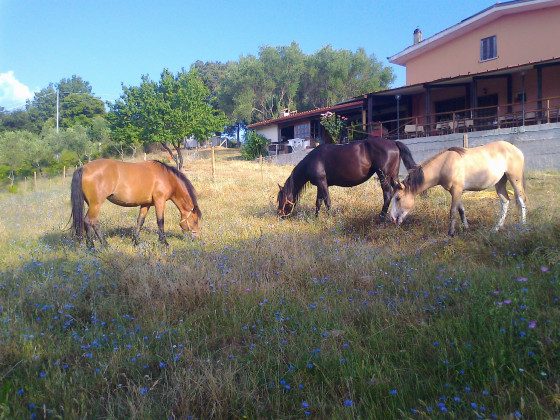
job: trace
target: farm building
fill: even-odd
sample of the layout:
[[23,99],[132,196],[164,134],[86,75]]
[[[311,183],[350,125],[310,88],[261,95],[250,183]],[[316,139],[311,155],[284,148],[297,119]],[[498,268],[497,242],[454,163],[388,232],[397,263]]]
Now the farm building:
[[301,139],[313,146],[317,138],[326,139],[326,134],[319,123],[321,114],[331,110],[353,122],[355,130],[350,134],[350,138],[359,138],[371,134],[396,139],[439,136],[467,132],[471,133],[508,128],[512,133],[520,127],[557,123],[560,119],[560,48],[555,40],[560,38],[560,0],[518,0],[496,4],[424,40],[420,29],[415,30],[411,38],[413,44],[388,59],[390,63],[406,66],[406,86],[368,93],[332,107],[288,115],[278,118],[248,126],[273,141],[272,152],[293,150],[291,139]]

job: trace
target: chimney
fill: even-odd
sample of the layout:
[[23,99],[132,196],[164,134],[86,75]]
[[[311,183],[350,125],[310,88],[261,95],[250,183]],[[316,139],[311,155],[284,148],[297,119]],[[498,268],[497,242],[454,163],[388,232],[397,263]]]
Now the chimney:
[[422,33],[420,29],[418,28],[416,28],[413,33],[413,44],[415,45],[421,42],[422,40]]

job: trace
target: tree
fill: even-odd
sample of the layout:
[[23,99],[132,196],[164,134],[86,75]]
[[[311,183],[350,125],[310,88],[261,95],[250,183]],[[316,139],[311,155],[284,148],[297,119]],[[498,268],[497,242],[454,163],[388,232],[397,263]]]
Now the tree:
[[199,77],[197,70],[193,68],[188,73],[183,70],[175,76],[165,68],[162,73],[158,83],[150,80],[148,76],[143,76],[141,85],[137,87],[123,87],[123,96],[112,105],[108,121],[116,140],[124,139],[128,142],[136,141],[149,144],[158,143],[175,158],[178,168],[183,169],[183,158],[181,150],[184,138],[193,137],[203,143],[211,133],[221,132],[228,121],[224,114],[215,110],[208,102],[210,93]]
[[56,127],[57,107],[57,92],[58,90],[59,102],[60,126],[65,127],[70,127],[75,124],[86,125],[91,124],[92,118],[96,115],[105,115],[105,110],[103,102],[99,99],[94,97],[89,82],[85,81],[79,76],[74,75],[68,79],[63,78],[56,84],[50,83],[49,86],[36,93],[33,99],[27,101],[26,108],[32,121],[41,126],[48,123]]
[[93,155],[97,152],[98,149],[88,136],[88,130],[86,127],[79,125],[74,126],[64,130],[61,135],[62,140],[67,149],[75,153],[81,166],[86,159],[88,162],[92,160]]
[[93,143],[98,147],[100,153],[102,146],[108,145],[110,141],[110,129],[106,118],[99,116],[97,116],[92,119],[91,124],[88,128],[88,136]]
[[310,56],[302,52],[296,42],[288,46],[272,47],[266,46],[260,48],[258,57],[251,55],[240,58],[238,62],[229,62],[225,67],[225,74],[217,86],[217,106],[224,111],[226,115],[236,122],[252,123],[278,117],[284,109],[302,111],[330,106],[361,94],[387,88],[394,80],[393,72],[389,67],[385,67],[372,55],[368,56],[362,47],[355,52],[347,50],[334,50],[329,44]]
[[376,59],[374,55],[368,56],[362,47],[354,53],[348,50],[334,50],[329,44],[313,55],[307,58],[306,67],[302,80],[302,87],[299,92],[299,101],[303,109],[308,109],[326,107],[367,92],[388,88],[395,78],[394,74],[389,67],[385,67]]
[[148,95],[142,89],[146,90],[153,89],[153,85],[146,89],[150,82],[148,78],[143,75],[141,87],[127,87],[122,84],[123,93],[120,98],[111,107],[110,111],[107,116],[107,120],[110,130],[110,143],[124,161],[124,149],[130,146],[133,151],[141,144],[143,137],[143,130],[141,117],[143,98]]
[[218,94],[220,91],[222,83],[226,76],[229,63],[213,62],[203,62],[198,59],[191,67],[191,69],[195,69],[198,73],[201,80],[209,90],[210,94],[208,100],[211,105],[217,108],[218,104]]
[[60,126],[66,128],[76,125],[91,126],[92,122],[95,117],[104,116],[106,113],[103,101],[89,94],[83,93],[71,93],[65,96],[61,104],[60,115]]
[[29,161],[29,147],[36,139],[36,135],[27,131],[21,131],[17,132],[6,132],[0,135],[0,163],[8,166],[9,170],[8,178],[10,179],[12,188],[14,183],[16,173],[23,168],[27,161]]
[[41,127],[33,120],[28,112],[24,110],[16,110],[11,112],[0,112],[0,132],[7,131],[28,131],[37,134],[40,132]]

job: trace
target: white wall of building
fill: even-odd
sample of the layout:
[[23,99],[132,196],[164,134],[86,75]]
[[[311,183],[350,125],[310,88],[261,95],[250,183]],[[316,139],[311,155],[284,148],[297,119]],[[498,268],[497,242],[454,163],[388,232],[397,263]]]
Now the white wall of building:
[[279,131],[280,131],[277,124],[273,124],[268,126],[258,127],[256,128],[257,134],[258,134],[262,135],[273,142],[279,142]]

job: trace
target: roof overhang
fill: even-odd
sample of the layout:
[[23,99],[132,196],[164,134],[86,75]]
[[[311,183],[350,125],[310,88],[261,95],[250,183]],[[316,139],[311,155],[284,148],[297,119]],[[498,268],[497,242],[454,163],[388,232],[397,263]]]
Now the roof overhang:
[[388,58],[389,63],[405,66],[408,61],[414,58],[466,34],[480,27],[488,24],[504,16],[551,7],[560,6],[560,0],[515,0],[496,4],[464,20],[459,23],[409,47],[402,51]]
[[351,101],[328,107],[297,113],[287,116],[255,123],[248,125],[248,128],[255,128],[275,124],[280,124],[296,122],[296,121],[316,117],[324,113],[338,111],[338,112],[354,110],[355,109],[361,109],[363,106],[363,99],[361,100],[355,98]]
[[428,88],[443,87],[441,88],[450,87],[456,85],[467,85],[471,83],[476,79],[481,79],[499,77],[503,77],[512,74],[530,70],[539,67],[553,65],[560,65],[560,56],[552,59],[537,62],[514,66],[510,66],[494,70],[478,73],[461,75],[453,77],[439,79],[428,82],[380,91],[369,93],[368,96],[394,96],[399,95],[404,96],[418,94],[423,92]]

